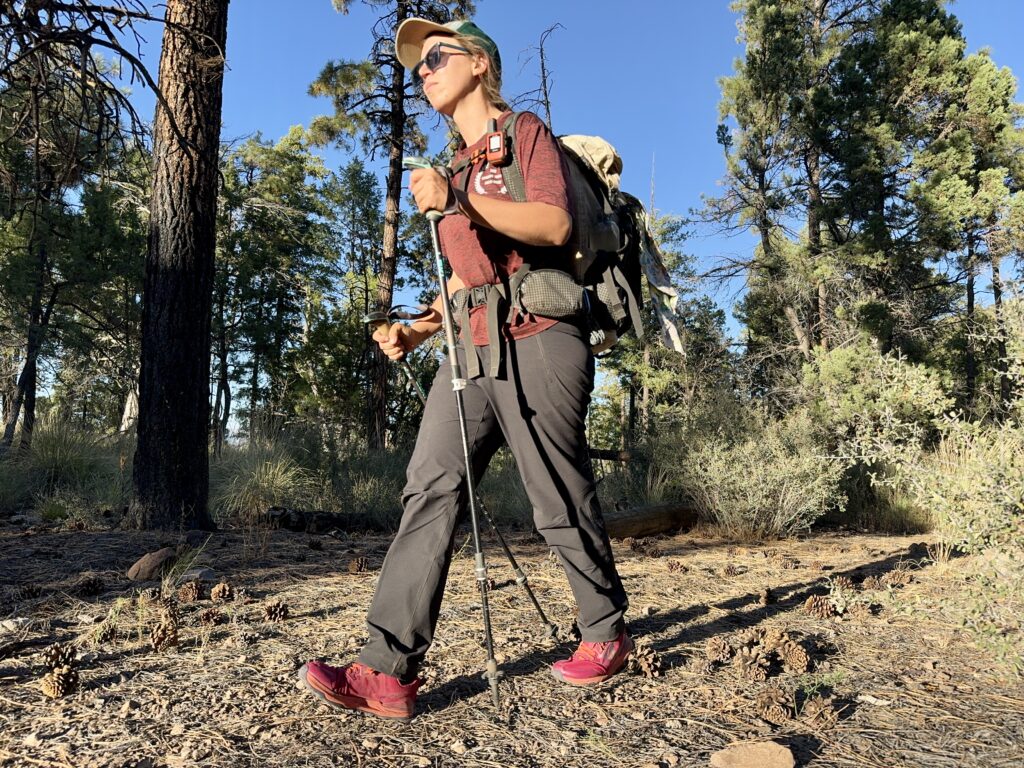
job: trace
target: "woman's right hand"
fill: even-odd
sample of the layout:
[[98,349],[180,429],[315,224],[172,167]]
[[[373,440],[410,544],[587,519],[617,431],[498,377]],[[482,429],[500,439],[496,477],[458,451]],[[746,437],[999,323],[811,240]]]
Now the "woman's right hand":
[[372,336],[373,340],[377,341],[382,352],[392,361],[399,362],[404,359],[405,355],[417,346],[422,340],[416,332],[401,323],[394,323],[386,334],[380,329],[375,330]]

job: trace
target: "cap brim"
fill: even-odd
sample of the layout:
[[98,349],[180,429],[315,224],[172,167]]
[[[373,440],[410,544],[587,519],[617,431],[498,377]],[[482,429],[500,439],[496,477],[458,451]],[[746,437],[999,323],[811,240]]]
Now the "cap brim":
[[411,18],[403,21],[398,28],[395,40],[395,50],[397,58],[404,68],[411,71],[420,60],[423,41],[432,34],[442,34],[448,36],[454,36],[454,32],[449,28],[437,23],[418,18]]

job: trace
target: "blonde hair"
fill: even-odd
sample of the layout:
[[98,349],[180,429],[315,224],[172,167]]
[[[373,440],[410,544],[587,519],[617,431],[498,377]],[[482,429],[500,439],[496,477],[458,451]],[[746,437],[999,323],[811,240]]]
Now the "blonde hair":
[[501,79],[494,62],[485,50],[473,36],[455,35],[454,39],[458,44],[469,50],[472,55],[480,55],[486,58],[488,62],[488,66],[481,78],[481,84],[487,101],[505,112],[511,108],[501,95]]

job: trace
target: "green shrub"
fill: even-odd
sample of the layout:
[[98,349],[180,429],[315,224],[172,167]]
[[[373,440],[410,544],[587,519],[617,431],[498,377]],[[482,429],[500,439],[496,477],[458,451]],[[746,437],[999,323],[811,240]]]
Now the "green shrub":
[[815,437],[814,425],[806,411],[796,411],[780,421],[766,421],[750,431],[745,439],[731,444],[724,440],[711,440],[691,450],[680,467],[684,482],[702,516],[733,536],[780,536],[807,529],[830,509],[841,509],[846,502],[840,490],[840,482],[845,468],[844,463],[826,455]]
[[992,648],[1020,672],[1024,673],[1024,640],[1019,617],[1024,614],[1024,427],[1016,423],[985,427],[950,419],[945,422],[943,439],[935,450],[891,450],[885,458],[890,471],[873,479],[879,485],[898,488],[934,518],[944,551],[960,551],[972,556],[963,571],[969,599],[966,622],[982,642]]
[[881,435],[889,439],[903,440],[910,436],[922,439],[935,433],[934,422],[952,407],[953,400],[946,394],[941,375],[925,366],[911,363],[899,356],[881,354],[865,341],[857,344],[820,353],[804,370],[804,383],[814,421],[830,433],[835,444],[840,444],[859,435]]

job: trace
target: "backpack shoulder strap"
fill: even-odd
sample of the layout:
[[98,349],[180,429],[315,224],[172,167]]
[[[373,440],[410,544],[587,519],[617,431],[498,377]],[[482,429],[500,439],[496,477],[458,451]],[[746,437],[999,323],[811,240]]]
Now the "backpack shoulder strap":
[[512,155],[512,162],[501,169],[503,181],[510,196],[516,202],[526,202],[525,182],[522,168],[516,147],[516,135],[518,123],[524,112],[516,112],[506,122],[504,128],[508,146]]

